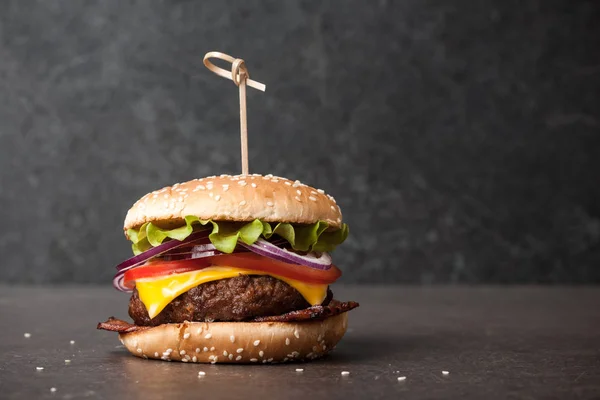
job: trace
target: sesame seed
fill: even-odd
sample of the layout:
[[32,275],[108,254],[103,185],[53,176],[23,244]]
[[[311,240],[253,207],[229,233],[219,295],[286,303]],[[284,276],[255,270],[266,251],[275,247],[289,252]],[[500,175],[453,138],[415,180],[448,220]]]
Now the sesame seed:
[[296,368],[296,370],[294,371],[298,372],[302,372],[305,370],[302,368]]
[[251,183],[251,186],[254,188],[258,187],[257,186],[257,184],[255,183]]
[[322,348],[324,350],[326,350],[327,346],[325,345],[323,345]]
[[239,205],[242,206],[243,206],[247,203],[245,202],[247,201],[244,200],[240,201]]
[[64,361],[65,363],[69,363],[72,361],[68,359],[65,359]]
[[169,198],[169,196],[166,192],[163,196],[165,199]]
[[186,361],[190,361],[191,359],[192,358],[188,355],[185,355],[184,358]]
[[273,177],[273,175],[272,174],[268,174],[263,177],[269,179]]
[[210,351],[214,351],[215,349],[215,348],[213,345],[210,349]]
[[313,346],[312,348],[313,352],[316,352],[317,350],[317,346]]
[[197,334],[199,335],[201,333],[203,328],[201,327],[197,330]]
[[189,333],[190,332],[186,333],[183,335],[183,339],[187,339],[192,335]]
[[223,191],[228,191],[229,187],[229,185],[223,185]]
[[236,361],[240,361],[242,358],[241,354],[240,356],[239,354],[236,358]]
[[235,341],[235,336],[233,335],[231,335],[230,338],[231,343],[234,343]]
[[321,342],[323,338],[322,334],[319,334],[317,338],[317,341],[320,342]]
[[399,382],[400,381],[404,381],[406,380],[406,376],[401,376],[397,378]]
[[207,374],[203,371],[199,371],[198,374],[198,376],[204,376]]
[[181,358],[181,362],[185,362],[184,363],[188,362],[188,359],[183,358],[182,360]]
[[256,362],[259,360],[255,358],[251,358],[250,361],[252,362]]
[[299,190],[298,190],[295,192],[299,195],[300,195],[303,193]]
[[254,346],[258,346],[260,344],[260,340],[255,340],[253,343]]
[[164,352],[168,354],[172,353],[173,349],[169,348]]
[[263,360],[262,363],[265,364],[267,363],[267,360]]
[[266,206],[272,207],[274,205],[273,202],[268,201],[266,204],[268,205]]
[[273,358],[269,358],[268,360],[267,358],[267,362],[272,362],[273,360]]
[[54,387],[53,387],[49,389],[51,390],[50,391],[53,393],[57,391],[58,390]]
[[309,200],[313,201],[317,201],[317,199],[315,197],[311,196],[309,196]]
[[346,376],[350,374],[350,372],[348,371],[343,371],[342,370],[341,375]]
[[291,186],[296,187],[297,187],[301,185],[301,182],[297,180],[293,183],[293,185]]
[[195,355],[192,359],[192,362],[196,363],[198,360],[196,356]]
[[209,192],[209,197],[213,198],[214,194],[211,192]]
[[247,181],[241,180],[239,182],[238,180],[238,184],[242,186],[246,186],[247,183],[245,182]]
[[228,356],[228,352],[225,350],[224,349],[223,354],[226,358]]
[[291,186],[292,185],[291,182],[287,181],[283,182],[285,183],[285,185]]
[[244,348],[239,348],[235,351],[238,353],[242,353],[244,350]]
[[294,332],[294,336],[299,339],[300,338],[299,333],[296,329]]
[[159,353],[157,352],[155,352],[154,355],[154,357],[159,357]]
[[228,358],[230,359],[228,360],[233,360],[234,355],[233,354],[229,354]]
[[210,339],[212,336],[212,334],[211,333],[207,333],[204,338],[206,339]]
[[278,179],[272,179],[271,182],[276,183],[280,182],[279,181]]
[[181,355],[185,355],[186,353],[186,351],[184,350],[182,350],[178,353]]
[[141,348],[137,348],[136,352],[137,350],[137,353],[141,353],[140,354],[142,353],[142,349]]
[[444,375],[448,375],[449,373],[449,371],[442,371],[443,376]]
[[221,197],[220,195],[216,195],[215,198],[216,201],[219,201]]
[[24,337],[26,338],[30,338],[31,336],[31,334],[29,333],[24,333]]
[[200,348],[196,348],[195,351],[196,353],[200,353],[201,351],[201,349]]
[[261,359],[264,355],[264,351],[260,350],[262,351],[259,351],[259,357],[261,357]]
[[209,350],[208,347],[204,347],[203,350],[203,352],[207,352]]
[[70,344],[72,345],[76,343],[75,342],[74,340],[70,340]]
[[335,211],[337,209],[332,205],[331,204],[330,208]]
[[290,339],[288,338],[285,339],[285,344],[288,345],[290,344]]
[[301,202],[301,199],[297,196],[296,195],[295,199],[300,202]]
[[214,355],[210,355],[208,359],[209,360],[214,360],[215,358],[215,356]]
[[197,190],[204,190],[207,188],[203,185],[199,185],[194,189]]
[[36,370],[40,371],[45,369],[43,368],[45,367],[36,367]]

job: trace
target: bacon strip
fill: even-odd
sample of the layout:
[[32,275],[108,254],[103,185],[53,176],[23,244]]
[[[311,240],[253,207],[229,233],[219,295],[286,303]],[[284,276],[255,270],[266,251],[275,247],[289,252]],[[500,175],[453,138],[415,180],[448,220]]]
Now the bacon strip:
[[109,319],[105,322],[98,323],[97,329],[99,329],[121,333],[125,333],[134,332],[145,330],[151,328],[150,326],[141,326],[135,325],[125,321],[117,319],[113,317],[109,317]]
[[285,314],[274,316],[266,316],[254,318],[252,322],[293,322],[311,320],[321,320],[352,310],[360,305],[356,302],[351,301],[347,302],[342,302],[335,300],[331,300],[327,306],[320,305],[314,306],[304,309],[290,312]]
[[[248,322],[294,322],[312,320],[321,320],[352,310],[360,305],[354,301],[346,302],[340,302],[336,300],[331,300],[328,305],[322,305],[314,306],[301,310],[293,311],[285,314],[274,316],[267,316],[255,318]],[[152,326],[138,326],[125,321],[110,317],[106,322],[98,323],[97,329],[101,329],[121,333],[137,332],[153,328]]]

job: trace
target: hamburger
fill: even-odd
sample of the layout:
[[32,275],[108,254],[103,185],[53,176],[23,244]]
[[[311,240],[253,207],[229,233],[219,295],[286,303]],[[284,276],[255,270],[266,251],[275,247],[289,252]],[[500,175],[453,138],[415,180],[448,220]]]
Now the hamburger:
[[346,239],[349,229],[342,221],[342,213],[334,198],[322,190],[280,177],[254,174],[213,176],[181,183],[149,193],[136,202],[128,212],[124,224],[125,235],[132,243],[133,257],[119,264],[112,284],[119,290],[132,293],[128,311],[133,323],[111,317],[97,328],[117,332],[121,341],[134,356],[170,361],[209,363],[273,363],[311,360],[328,354],[342,338],[347,328],[347,311],[357,307],[358,303],[335,300],[329,286],[341,276],[341,271],[333,264],[329,253]]

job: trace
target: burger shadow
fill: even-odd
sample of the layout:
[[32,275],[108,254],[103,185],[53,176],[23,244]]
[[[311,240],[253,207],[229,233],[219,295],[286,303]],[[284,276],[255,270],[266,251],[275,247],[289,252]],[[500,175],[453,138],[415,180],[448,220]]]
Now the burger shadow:
[[446,347],[437,335],[412,335],[368,337],[366,336],[354,337],[348,334],[335,349],[326,359],[334,360],[341,363],[352,362],[352,363],[359,362],[380,361],[383,359],[399,357],[405,357],[415,353],[429,352],[442,353],[446,352],[451,346]]

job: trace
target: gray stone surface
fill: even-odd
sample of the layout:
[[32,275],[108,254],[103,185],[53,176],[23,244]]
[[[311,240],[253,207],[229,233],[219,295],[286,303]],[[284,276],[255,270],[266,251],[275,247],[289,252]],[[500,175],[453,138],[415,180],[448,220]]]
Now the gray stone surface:
[[[87,286],[27,288],[0,286],[0,386],[3,399],[187,399],[209,398],[220,399],[478,399],[598,399],[600,395],[600,362],[598,344],[600,337],[600,316],[592,304],[600,303],[600,288],[470,287],[335,286],[336,297],[361,301],[361,306],[349,313],[348,332],[328,358],[308,363],[277,365],[212,365],[146,360],[132,356],[121,346],[115,333],[95,330],[96,323],[111,315],[126,317],[127,296],[115,292],[112,288]],[[198,379],[198,370],[207,374]],[[397,381],[399,376],[406,376],[406,381]],[[342,371],[351,373],[342,377]]]
[[600,282],[600,186],[598,182],[600,138],[600,33],[600,5],[594,1],[411,1],[174,1],[130,2],[112,0],[98,1],[0,1],[0,251],[3,261],[0,282],[107,282],[113,273],[112,266],[130,254],[120,228],[126,210],[142,194],[165,185],[207,175],[239,172],[237,92],[233,84],[208,72],[200,61],[205,51],[220,50],[246,59],[252,76],[268,85],[267,93],[249,92],[250,164],[252,172],[280,174],[326,189],[336,196],[351,227],[351,238],[334,256],[345,271],[345,282]]

